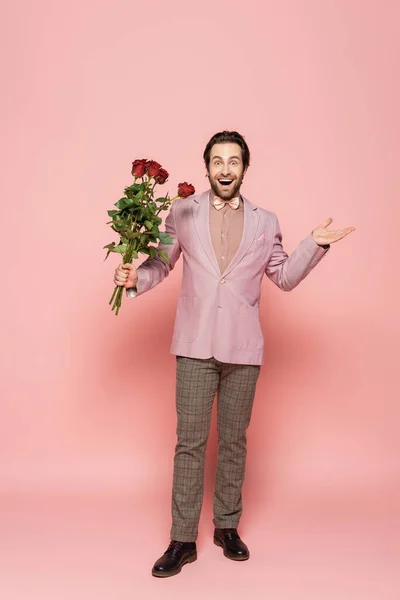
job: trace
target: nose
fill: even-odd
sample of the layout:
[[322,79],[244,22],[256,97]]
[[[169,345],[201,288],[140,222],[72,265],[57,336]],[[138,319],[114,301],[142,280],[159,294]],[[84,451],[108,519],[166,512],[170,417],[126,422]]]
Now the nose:
[[221,171],[221,175],[224,176],[228,176],[229,174],[229,167],[226,165],[224,165]]

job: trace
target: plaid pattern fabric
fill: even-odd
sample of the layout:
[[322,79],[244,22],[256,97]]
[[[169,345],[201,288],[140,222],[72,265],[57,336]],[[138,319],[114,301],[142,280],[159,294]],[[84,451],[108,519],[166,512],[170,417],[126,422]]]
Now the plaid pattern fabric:
[[216,479],[214,498],[214,526],[222,528],[237,527],[242,511],[242,488],[245,471],[246,449],[246,430],[250,421],[257,380],[260,372],[260,365],[251,365],[222,363],[214,358],[202,359],[176,356],[176,388],[177,434],[178,439],[175,450],[172,501],[172,517],[171,538],[185,542],[195,541],[198,534],[198,526],[203,498],[205,454],[210,426],[213,402],[217,393],[217,413],[218,449]]

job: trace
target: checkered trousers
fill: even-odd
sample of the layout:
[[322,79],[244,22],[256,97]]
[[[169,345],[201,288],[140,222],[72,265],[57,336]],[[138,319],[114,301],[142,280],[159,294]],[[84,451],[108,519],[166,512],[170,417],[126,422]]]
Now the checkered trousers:
[[175,450],[172,501],[172,516],[171,539],[183,541],[195,541],[198,534],[198,526],[203,498],[205,454],[210,427],[213,402],[217,393],[217,413],[218,447],[216,478],[214,497],[214,525],[220,528],[237,527],[242,511],[242,488],[245,471],[246,449],[246,430],[250,421],[256,386],[260,371],[260,365],[250,365],[223,363],[214,358],[202,359],[176,356],[176,380],[177,442]]

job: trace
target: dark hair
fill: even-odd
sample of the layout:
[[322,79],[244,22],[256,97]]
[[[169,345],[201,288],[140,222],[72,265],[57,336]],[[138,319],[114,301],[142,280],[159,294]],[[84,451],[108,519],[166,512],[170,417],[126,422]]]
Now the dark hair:
[[242,159],[245,170],[249,166],[250,162],[250,152],[247,144],[245,141],[244,137],[235,131],[225,131],[227,130],[214,134],[207,144],[203,154],[204,161],[208,170],[209,167],[211,150],[214,145],[220,143],[237,143],[241,147],[242,153]]

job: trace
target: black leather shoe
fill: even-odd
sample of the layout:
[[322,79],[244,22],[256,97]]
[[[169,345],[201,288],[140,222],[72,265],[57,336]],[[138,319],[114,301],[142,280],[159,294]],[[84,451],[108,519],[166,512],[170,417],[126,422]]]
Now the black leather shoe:
[[227,528],[223,529],[215,528],[214,535],[214,543],[223,548],[224,557],[234,560],[241,561],[249,559],[249,551],[245,543],[241,540],[237,531],[235,528]]
[[184,564],[194,562],[197,558],[196,542],[184,542],[172,540],[169,545],[165,553],[157,560],[152,569],[152,575],[156,577],[168,577],[178,574],[181,570]]

